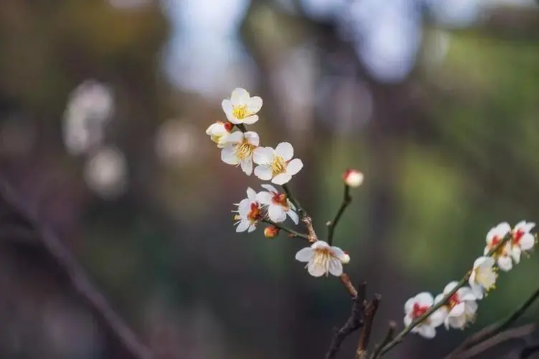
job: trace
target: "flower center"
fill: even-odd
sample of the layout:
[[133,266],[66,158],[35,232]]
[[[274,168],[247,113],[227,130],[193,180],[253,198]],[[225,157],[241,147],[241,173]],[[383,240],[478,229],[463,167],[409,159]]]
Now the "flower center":
[[258,204],[259,203],[254,202],[256,203],[251,203],[250,207],[250,211],[247,216],[247,217],[251,223],[257,222],[261,217],[261,210]]
[[460,304],[460,299],[457,293],[456,293],[449,297],[447,304],[449,307],[450,310],[459,304]]
[[272,163],[271,164],[271,169],[273,173],[273,176],[275,176],[282,173],[286,171],[286,162],[282,156],[276,155],[275,155]]
[[520,242],[525,233],[525,232],[520,229],[513,233],[513,242],[515,245],[519,245]]
[[234,106],[232,112],[233,116],[238,119],[244,119],[250,115],[250,113],[248,110],[246,105],[242,105],[244,106]]
[[253,153],[256,147],[256,146],[251,144],[246,140],[248,139],[243,139],[242,143],[237,144],[235,149],[237,159],[242,160],[242,161],[252,156]]
[[314,263],[314,265],[321,266],[327,271],[329,267],[329,262],[332,256],[331,252],[329,248],[320,248],[315,250]]
[[416,319],[421,316],[428,311],[429,307],[430,306],[421,306],[419,303],[415,303],[413,307],[412,314],[411,312],[412,319]]
[[286,194],[282,193],[272,193],[272,203],[279,205],[283,207],[283,209],[288,210],[288,203]]

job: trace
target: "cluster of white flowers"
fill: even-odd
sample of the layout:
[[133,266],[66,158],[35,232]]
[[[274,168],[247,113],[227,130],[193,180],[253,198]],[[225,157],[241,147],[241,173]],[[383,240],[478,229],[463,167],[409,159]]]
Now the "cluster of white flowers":
[[[259,135],[255,132],[246,130],[245,125],[252,125],[260,119],[257,114],[261,109],[263,102],[261,98],[257,96],[252,97],[245,89],[237,88],[232,91],[231,97],[222,101],[222,108],[226,115],[228,121],[218,121],[207,128],[206,133],[221,151],[221,160],[227,164],[240,166],[244,173],[250,176],[253,172],[260,180],[270,181],[274,184],[282,186],[289,182],[303,167],[302,161],[294,157],[294,150],[292,145],[287,142],[280,143],[274,148],[261,146]],[[271,224],[263,230],[266,237],[273,238],[280,232],[279,224],[289,218],[297,225],[299,221],[297,210],[285,191],[281,191],[269,184],[262,184],[263,191],[257,192],[251,188],[247,188],[247,197],[236,204],[237,208],[234,218],[237,232],[253,232],[262,221]],[[319,277],[330,274],[340,276],[343,272],[343,264],[350,262],[350,257],[342,250],[323,241],[316,240],[311,246],[300,250],[295,257],[298,261],[307,262],[306,268],[312,276]],[[358,187],[363,180],[363,176],[358,170],[348,170],[342,178],[349,187]]]
[[476,259],[468,277],[468,286],[462,286],[455,291],[459,283],[455,281],[448,284],[442,293],[434,298],[429,292],[423,292],[408,300],[404,307],[405,313],[404,324],[408,326],[429,311],[434,306],[444,301],[443,305],[438,308],[413,328],[412,332],[418,333],[425,338],[433,338],[436,333],[436,327],[444,324],[446,328],[464,329],[470,323],[474,321],[478,307],[478,301],[484,298],[489,290],[494,288],[498,275],[498,270],[507,271],[511,270],[514,264],[519,264],[522,253],[528,253],[535,246],[537,239],[530,231],[535,227],[535,223],[521,221],[513,228],[506,222],[500,224],[490,230],[487,234],[484,255]]

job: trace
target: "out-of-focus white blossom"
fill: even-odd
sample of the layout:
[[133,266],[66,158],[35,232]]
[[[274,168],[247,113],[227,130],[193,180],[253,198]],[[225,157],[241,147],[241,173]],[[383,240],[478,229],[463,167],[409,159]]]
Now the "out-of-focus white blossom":
[[498,275],[495,266],[495,259],[491,257],[487,257],[483,256],[478,258],[475,260],[471,274],[469,278],[469,284],[475,297],[478,299],[482,299],[489,290],[494,288]]
[[258,115],[255,114],[261,109],[263,102],[261,98],[257,96],[251,97],[249,93],[243,88],[235,88],[233,91],[230,99],[226,99],[222,101],[222,107],[229,121],[234,124],[253,124],[258,121]]
[[295,259],[301,262],[307,262],[306,268],[308,269],[309,274],[315,277],[320,277],[329,273],[335,276],[340,276],[343,272],[342,264],[347,260],[345,253],[340,248],[333,246],[331,246],[327,243],[323,241],[317,241],[309,247],[302,249],[296,253]]
[[281,143],[274,149],[270,147],[259,147],[254,152],[253,159],[256,164],[258,164],[254,171],[255,175],[262,180],[271,180],[271,182],[280,185],[285,184],[291,180],[292,176],[296,174],[302,169],[303,165],[302,161],[299,159],[293,159],[294,151],[292,145],[286,142]]
[[257,133],[252,131],[246,132],[237,131],[227,136],[225,140],[225,145],[221,152],[221,158],[223,162],[233,165],[240,165],[244,173],[251,176],[253,169],[253,154],[259,143],[259,137]]
[[63,130],[64,142],[69,153],[73,155],[79,155],[90,151],[101,145],[104,135],[104,127],[106,123],[111,117],[114,110],[114,102],[112,90],[107,86],[92,80],[88,80],[79,85],[70,95],[63,120]]
[[[454,294],[450,296],[446,304],[440,310],[445,310],[447,314],[444,321],[446,329],[452,328],[459,329],[464,329],[467,324],[474,321],[478,306],[476,301],[477,299],[470,287],[461,287]],[[442,294],[438,295],[435,299],[435,303],[438,303],[456,287],[458,283],[457,281],[453,281],[446,286]]]
[[[506,236],[510,234],[511,228],[509,224],[505,222],[503,222],[494,227],[487,233],[486,240],[487,245],[484,250],[484,255],[486,255],[492,250],[498,246]],[[496,252],[491,255],[496,260],[498,267],[504,271],[508,271],[512,269],[513,265],[511,255],[511,244],[508,240],[508,242],[501,246]]]
[[84,177],[89,187],[95,192],[102,197],[108,199],[119,196],[124,193],[127,188],[127,182],[128,178],[127,171],[127,162],[122,152],[114,147],[101,147],[86,163],[84,173]]
[[[422,292],[407,301],[404,306],[405,313],[404,322],[405,326],[409,326],[412,322],[420,317],[428,311],[434,305],[434,298],[429,292]],[[436,327],[440,326],[444,321],[447,315],[446,311],[438,309],[411,330],[413,333],[417,333],[422,336],[428,339],[434,338],[436,334]]]
[[256,197],[256,192],[251,188],[247,188],[247,198],[244,199],[237,204],[238,208],[235,212],[239,213],[233,217],[236,221],[236,232],[245,232],[243,231],[251,232],[255,230],[257,225],[262,218],[262,210],[261,206]]
[[521,253],[531,250],[535,246],[536,240],[534,235],[530,231],[535,227],[535,223],[531,222],[522,221],[516,224],[511,233],[512,236],[511,241],[511,255],[514,261],[517,265],[520,261]]
[[267,207],[268,216],[271,221],[277,223],[285,221],[287,215],[291,218],[294,223],[298,225],[299,217],[295,211],[295,207],[287,197],[285,193],[281,193],[274,187],[270,185],[264,185],[263,183],[262,187],[268,191],[257,192],[257,199],[259,203]]
[[343,174],[343,179],[346,185],[350,187],[358,187],[363,183],[364,177],[363,173],[357,170],[353,169],[347,169]]

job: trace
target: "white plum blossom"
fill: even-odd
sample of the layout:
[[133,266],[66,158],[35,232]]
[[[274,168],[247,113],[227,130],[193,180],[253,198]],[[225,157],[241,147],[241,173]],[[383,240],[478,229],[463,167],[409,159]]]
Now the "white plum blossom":
[[491,289],[495,288],[495,285],[498,275],[496,268],[494,267],[495,263],[495,258],[483,256],[478,258],[475,260],[471,274],[469,278],[469,284],[474,295],[478,299],[483,299],[484,295]]
[[[434,298],[429,292],[422,292],[407,301],[404,306],[405,313],[404,322],[405,326],[409,326],[412,322],[420,317],[430,309],[434,303]],[[411,330],[413,333],[417,333],[426,338],[430,339],[435,337],[436,333],[436,327],[440,326],[444,321],[447,313],[443,310],[436,310],[429,316]]]
[[514,261],[517,265],[520,261],[520,258],[522,253],[530,250],[534,247],[536,240],[534,235],[530,231],[535,227],[535,223],[531,222],[521,221],[514,227],[511,233],[512,234],[511,245],[511,255]]
[[222,161],[228,164],[235,165],[240,165],[244,173],[251,175],[253,171],[253,154],[260,142],[258,134],[252,131],[246,132],[237,131],[237,132],[232,133],[226,137],[224,148],[222,149],[221,156]]
[[363,173],[357,170],[353,169],[347,169],[343,174],[343,179],[346,185],[350,187],[358,187],[363,183],[364,177]]
[[262,187],[268,191],[260,191],[256,197],[259,203],[267,207],[268,216],[270,220],[276,223],[282,222],[286,220],[287,215],[291,218],[294,223],[298,225],[299,217],[295,211],[295,207],[288,198],[285,193],[280,193],[276,188],[271,185],[264,185],[263,183]]
[[274,149],[270,147],[259,147],[254,152],[253,159],[256,164],[258,164],[254,171],[255,175],[262,180],[271,180],[272,183],[279,185],[283,185],[290,181],[293,175],[297,174],[302,168],[304,163],[299,159],[293,159],[294,151],[292,145],[286,142],[281,143]]
[[317,241],[309,247],[302,249],[296,253],[295,259],[301,262],[307,262],[306,268],[308,269],[309,274],[315,277],[320,277],[329,273],[335,276],[340,276],[343,272],[343,268],[342,263],[347,261],[346,254],[339,247],[331,246],[327,243],[323,241]]
[[226,115],[228,120],[233,124],[253,124],[258,121],[258,115],[255,114],[261,109],[263,102],[261,98],[257,96],[251,97],[248,91],[242,88],[235,88],[232,92],[231,98],[222,101],[222,108]]
[[[447,314],[444,321],[446,329],[453,328],[460,329],[464,329],[467,324],[474,321],[478,307],[477,300],[470,287],[461,287],[454,294],[450,296],[446,304],[442,308]],[[438,295],[435,299],[435,303],[439,302],[447,295],[458,285],[458,281],[453,281],[446,286],[442,294]]]
[[210,136],[211,140],[216,143],[218,148],[222,148],[225,147],[226,139],[231,132],[234,125],[229,122],[217,121],[217,122],[209,126],[206,131],[206,134]]
[[[494,227],[487,233],[486,240],[487,245],[484,250],[484,255],[486,255],[500,244],[505,237],[511,233],[511,227],[507,222],[503,222]],[[497,249],[495,253],[492,253],[492,257],[496,260],[498,267],[504,271],[508,271],[512,269],[513,265],[512,259],[511,257],[512,253],[511,243],[507,242],[499,248]]]
[[237,204],[238,208],[235,212],[239,213],[233,217],[236,221],[236,232],[245,232],[243,231],[252,232],[255,230],[257,225],[262,218],[262,209],[256,198],[256,192],[251,188],[247,188],[247,198],[244,199]]

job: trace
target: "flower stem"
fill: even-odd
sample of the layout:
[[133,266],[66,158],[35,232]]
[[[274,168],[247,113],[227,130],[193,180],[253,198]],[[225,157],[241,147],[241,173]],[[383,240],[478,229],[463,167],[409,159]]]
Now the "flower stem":
[[341,217],[348,206],[352,202],[352,198],[350,194],[350,187],[345,184],[344,187],[344,191],[343,200],[341,205],[336,215],[332,221],[327,222],[328,232],[328,245],[332,245],[333,241],[334,233],[336,227]]
[[248,131],[247,130],[245,126],[246,125],[240,124],[236,124],[235,126],[242,132],[244,133]]
[[286,232],[290,234],[294,237],[298,237],[307,240],[309,240],[309,236],[307,234],[301,233],[287,227],[274,222],[269,220],[262,220],[262,222],[272,225],[280,229],[281,230]]
[[[472,270],[469,270],[463,277],[453,289],[448,293],[437,303],[431,306],[425,313],[414,320],[406,327],[391,341],[383,347],[380,351],[380,357],[389,351],[394,347],[400,343],[409,332],[416,327],[425,320],[432,314],[446,304],[450,298],[452,296],[461,288],[465,286],[468,282],[470,275],[472,274]],[[495,253],[504,245],[511,239],[511,234],[508,234],[493,248],[488,252],[486,256],[490,257]]]

